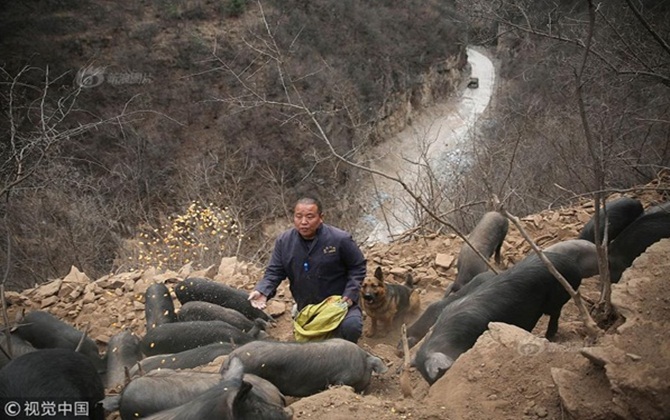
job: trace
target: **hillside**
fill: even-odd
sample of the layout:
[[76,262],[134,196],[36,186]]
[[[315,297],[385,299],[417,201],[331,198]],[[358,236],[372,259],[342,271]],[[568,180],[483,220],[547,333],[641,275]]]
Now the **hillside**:
[[[432,103],[458,94],[468,73],[466,48],[479,47],[497,62],[496,90],[491,107],[461,151],[472,155],[433,175],[450,176],[453,181],[421,180],[431,206],[462,228],[473,225],[493,190],[501,197],[515,196],[508,204],[514,213],[527,214],[568,202],[574,196],[602,188],[593,181],[593,166],[606,168],[605,188],[620,189],[649,182],[670,160],[668,141],[668,26],[670,10],[666,2],[645,1],[642,9],[624,0],[598,5],[595,31],[589,31],[587,1],[503,2],[440,0],[394,2],[373,0],[364,3],[336,0],[171,0],[114,2],[107,0],[33,0],[0,4],[0,99],[3,111],[0,120],[0,178],[7,199],[1,205],[0,259],[9,254],[6,287],[16,290],[65,275],[73,264],[96,278],[107,272],[129,268],[119,258],[147,227],[156,228],[197,200],[231,210],[245,238],[233,254],[261,263],[267,259],[273,221],[284,219],[294,198],[307,192],[321,194],[331,222],[351,230],[364,210],[356,191],[363,172],[336,159],[323,140],[326,135],[336,152],[365,165],[377,158],[364,153],[407,126],[412,126]],[[594,158],[586,149],[587,126],[601,153]],[[577,112],[576,85],[580,85],[586,119]],[[587,61],[583,53],[589,33],[595,36]],[[584,83],[575,83],[575,70],[583,66]],[[218,263],[213,259],[199,262],[204,265]]]
[[[323,195],[334,219],[353,213],[349,182],[356,172],[332,158],[303,106],[313,111],[336,149],[342,153],[384,140],[424,106],[453,93],[465,70],[465,30],[450,1],[419,1],[409,11],[401,4],[370,0],[364,7],[337,1],[236,1],[182,0],[113,2],[105,0],[65,1],[7,2],[0,6],[0,96],[9,111],[1,115],[2,141],[15,147],[3,149],[2,186],[9,186],[23,167],[35,168],[1,211],[9,215],[4,229],[13,237],[14,256],[8,286],[15,288],[65,275],[73,263],[97,277],[120,266],[114,259],[122,252],[125,240],[135,237],[144,225],[160,225],[170,214],[180,213],[192,201],[199,200],[234,209],[248,239],[238,252],[248,257],[265,258],[263,224],[287,214],[285,202],[310,190]],[[68,238],[66,248],[49,239]]]
[[[358,395],[345,388],[335,388],[311,397],[291,401],[295,418],[343,419],[373,417],[381,419],[415,419],[562,418],[667,418],[670,385],[667,367],[670,360],[666,339],[669,295],[666,287],[670,241],[664,240],[649,249],[615,288],[613,301],[626,312],[626,324],[604,334],[584,354],[585,336],[574,303],[568,302],[563,310],[556,342],[551,344],[540,338],[546,326],[546,319],[542,319],[532,335],[503,325],[493,325],[472,350],[461,356],[447,375],[430,388],[417,372],[412,372],[413,398],[403,398],[397,380],[402,361],[393,353],[399,337],[397,330],[383,338],[363,338],[358,344],[382,358],[390,368],[387,374],[374,378],[366,394]],[[44,309],[81,329],[87,328],[103,350],[110,336],[126,328],[141,336],[144,332],[143,293],[152,282],[163,282],[173,287],[187,276],[205,276],[249,291],[261,274],[262,267],[225,258],[220,266],[197,272],[186,266],[179,272],[158,272],[154,270],[112,274],[93,281],[74,268],[68,276],[20,293],[8,293],[10,320],[20,309]],[[455,261],[462,242],[455,235],[433,234],[386,245],[378,244],[365,249],[370,273],[380,264],[386,271],[401,273],[410,269],[421,293],[423,307],[441,296],[445,288],[455,277]],[[584,200],[573,205],[522,217],[522,223],[539,245],[545,247],[559,241],[574,238],[592,213],[592,205]],[[268,311],[277,318],[277,326],[269,330],[270,335],[282,340],[292,337],[289,310],[291,303],[288,288],[283,284]],[[646,206],[667,201],[670,184],[666,176],[645,186],[631,190],[627,195],[640,199]],[[531,250],[512,226],[503,246],[503,268],[511,267]],[[589,299],[598,299],[597,278],[584,280],[580,291]],[[216,361],[207,369],[216,370],[221,363]]]

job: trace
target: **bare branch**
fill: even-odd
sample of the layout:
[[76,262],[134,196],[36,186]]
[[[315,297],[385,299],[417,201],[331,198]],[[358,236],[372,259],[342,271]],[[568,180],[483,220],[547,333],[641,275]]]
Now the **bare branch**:
[[402,372],[400,376],[400,386],[402,393],[405,398],[409,398],[412,397],[412,390],[410,372],[410,368],[411,364],[409,348],[408,344],[406,328],[406,324],[403,323],[401,329],[401,335],[404,358],[403,361]]
[[591,337],[595,337],[599,334],[600,330],[591,317],[578,291],[574,290],[569,283],[555,267],[528,234],[517,218],[504,209],[498,199],[494,198],[500,206],[500,212],[511,221],[517,228],[523,237],[551,273],[564,288],[573,300],[577,307],[585,327],[588,333]]
[[635,6],[631,0],[626,0],[626,2],[629,7],[633,12],[639,21],[651,35],[661,47],[665,50],[667,54],[670,54],[670,46],[654,29]]
[[[670,77],[659,73],[646,70],[642,70],[620,69],[605,56],[602,52],[591,49],[590,53],[597,58],[611,70],[618,75],[630,75],[643,76],[659,80],[663,84],[670,86]],[[567,38],[561,35],[557,35],[536,30],[533,26],[525,27],[499,17],[495,20],[503,24],[526,33],[545,38],[550,39],[577,46],[581,48],[586,48],[584,41],[578,38]]]

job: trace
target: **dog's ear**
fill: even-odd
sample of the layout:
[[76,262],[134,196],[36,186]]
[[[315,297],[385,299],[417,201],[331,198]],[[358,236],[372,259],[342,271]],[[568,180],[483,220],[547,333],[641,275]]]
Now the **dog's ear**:
[[414,284],[413,275],[412,277],[411,273],[407,272],[405,275],[405,285],[410,288],[413,288]]
[[378,266],[375,271],[374,273],[374,277],[380,281],[383,282],[383,275],[381,267]]

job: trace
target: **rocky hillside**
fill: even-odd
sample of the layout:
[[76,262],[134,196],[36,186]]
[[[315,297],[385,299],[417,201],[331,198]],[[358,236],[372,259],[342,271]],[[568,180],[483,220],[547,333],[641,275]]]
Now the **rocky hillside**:
[[[670,354],[665,336],[670,326],[670,293],[665,285],[670,267],[667,256],[670,251],[670,240],[661,240],[640,257],[614,288],[613,301],[626,320],[623,324],[603,334],[587,347],[586,336],[573,303],[569,301],[564,308],[555,344],[539,338],[546,327],[546,319],[542,319],[533,334],[504,324],[493,324],[472,349],[461,356],[448,373],[430,388],[417,372],[411,371],[413,397],[403,398],[398,381],[402,360],[393,354],[399,337],[399,329],[385,337],[364,338],[358,343],[384,360],[390,368],[388,373],[375,377],[364,395],[355,394],[347,387],[337,387],[311,397],[290,401],[296,418],[350,419],[374,416],[380,419],[413,418],[423,419],[554,418],[667,418],[670,414]],[[178,272],[158,272],[154,270],[112,274],[93,280],[75,268],[65,277],[19,293],[8,293],[10,320],[19,310],[44,309],[80,329],[86,329],[104,351],[110,336],[127,328],[141,336],[145,333],[143,294],[150,283],[161,282],[173,286],[189,276],[207,277],[249,291],[262,274],[262,268],[232,259],[224,259],[219,266],[197,271],[186,265]],[[422,295],[423,307],[439,298],[448,284],[455,278],[455,261],[462,242],[454,234],[417,237],[386,245],[375,245],[365,249],[370,273],[380,264],[386,271],[399,274],[411,270]],[[545,247],[559,241],[574,238],[592,213],[592,205],[584,200],[571,207],[549,210],[522,218],[523,225],[540,246]],[[292,337],[289,309],[292,302],[288,288],[283,284],[268,311],[277,318],[277,325],[268,332],[277,339],[286,340]],[[511,227],[503,247],[503,268],[511,266],[531,251],[515,227]],[[626,193],[641,200],[646,206],[667,200],[668,178],[661,178],[652,183]],[[597,278],[585,279],[580,290],[587,298],[598,299]],[[220,361],[215,361],[210,369],[218,368]]]

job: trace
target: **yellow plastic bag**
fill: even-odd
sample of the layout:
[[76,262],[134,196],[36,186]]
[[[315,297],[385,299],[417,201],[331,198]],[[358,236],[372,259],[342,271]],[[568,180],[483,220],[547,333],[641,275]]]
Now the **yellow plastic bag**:
[[296,341],[301,342],[327,339],[331,334],[340,324],[344,318],[348,310],[348,304],[342,300],[342,296],[336,295],[330,296],[320,303],[307,305],[299,312],[294,321],[294,334]]

